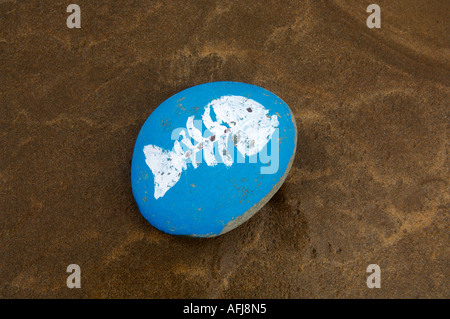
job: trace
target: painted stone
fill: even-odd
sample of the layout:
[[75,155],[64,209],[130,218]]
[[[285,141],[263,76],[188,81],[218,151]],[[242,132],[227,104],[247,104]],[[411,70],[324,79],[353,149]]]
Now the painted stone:
[[178,93],[165,101],[153,111],[142,127],[135,143],[131,171],[132,190],[141,213],[153,226],[169,234],[199,237],[213,237],[230,231],[250,218],[271,198],[284,182],[293,162],[297,142],[295,118],[286,103],[269,91],[253,85],[235,82],[213,82],[192,87]]

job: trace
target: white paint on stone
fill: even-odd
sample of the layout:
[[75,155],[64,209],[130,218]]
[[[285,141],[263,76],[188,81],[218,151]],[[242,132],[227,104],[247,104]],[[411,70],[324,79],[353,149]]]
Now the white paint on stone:
[[[264,106],[252,99],[241,96],[230,95],[213,100],[206,106],[202,119],[205,126],[213,135],[204,138],[202,132],[194,126],[194,116],[190,116],[187,120],[186,127],[189,137],[182,130],[180,134],[182,138],[181,142],[187,150],[183,151],[179,141],[175,141],[172,151],[166,150],[154,145],[146,145],[143,150],[145,155],[145,161],[154,175],[154,184],[155,188],[154,195],[156,199],[163,197],[165,193],[179,181],[182,171],[188,168],[186,162],[190,158],[193,167],[197,168],[196,156],[197,152],[202,152],[204,160],[208,166],[214,166],[218,164],[214,151],[216,145],[223,164],[230,167],[233,163],[233,159],[227,151],[229,137],[231,136],[238,151],[244,156],[251,156],[259,153],[270,140],[279,123],[276,115],[270,116]],[[211,108],[216,116],[216,122],[211,119]],[[194,144],[190,141],[190,137],[194,140]]]

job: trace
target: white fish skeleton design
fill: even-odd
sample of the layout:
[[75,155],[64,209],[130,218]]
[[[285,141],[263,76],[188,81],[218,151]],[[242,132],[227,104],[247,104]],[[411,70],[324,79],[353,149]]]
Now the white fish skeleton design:
[[[197,169],[196,153],[202,151],[205,162],[209,166],[214,166],[218,164],[214,152],[214,145],[216,144],[222,163],[230,167],[234,162],[227,149],[229,137],[232,136],[235,147],[244,157],[258,154],[270,140],[279,123],[276,115],[269,116],[268,111],[263,105],[251,99],[241,96],[230,95],[221,97],[212,101],[206,106],[202,119],[205,126],[213,135],[203,138],[201,131],[194,127],[194,115],[187,119],[186,128],[190,138],[186,134],[184,130],[179,134],[182,138],[181,143],[185,146],[184,151],[178,139],[174,142],[173,150],[166,150],[154,145],[146,145],[143,150],[146,159],[145,161],[154,175],[154,195],[155,199],[163,197],[165,193],[179,181],[182,171],[188,168],[186,162],[190,158],[193,167]],[[211,120],[211,106],[216,116],[216,121]],[[195,141],[195,145],[191,141],[191,137]]]

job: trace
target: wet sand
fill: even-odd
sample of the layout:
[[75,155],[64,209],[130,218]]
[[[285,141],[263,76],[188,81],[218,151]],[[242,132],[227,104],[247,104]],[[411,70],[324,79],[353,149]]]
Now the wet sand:
[[[0,1],[0,280],[0,298],[314,298],[449,298],[449,199],[448,118],[450,97],[449,2],[445,0],[377,1],[381,8],[381,30],[366,27],[366,3],[359,1],[190,1],[77,1],[81,8],[82,29],[67,29],[66,1],[31,1]],[[298,146],[292,171],[274,198],[246,224],[220,237],[202,240],[174,237],[160,232],[143,220],[135,204],[130,187],[130,164],[135,139],[146,118],[160,103],[181,90],[201,83],[224,80],[252,83],[279,95],[292,109],[298,125]],[[82,268],[82,289],[66,288],[66,266],[76,263]],[[381,266],[382,289],[367,289],[366,268],[371,263]]]

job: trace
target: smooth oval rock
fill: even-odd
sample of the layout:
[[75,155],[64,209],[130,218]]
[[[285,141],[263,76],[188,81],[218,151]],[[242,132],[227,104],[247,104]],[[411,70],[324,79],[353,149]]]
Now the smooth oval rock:
[[273,196],[283,183],[291,167],[295,155],[297,136],[295,119],[289,107],[276,95],[258,86],[235,82],[213,82],[192,87],[178,93],[165,101],[153,111],[142,127],[136,141],[132,160],[131,179],[133,193],[141,214],[155,227],[169,234],[199,237],[213,237],[230,231],[250,218]]

